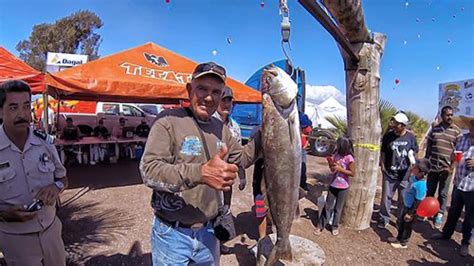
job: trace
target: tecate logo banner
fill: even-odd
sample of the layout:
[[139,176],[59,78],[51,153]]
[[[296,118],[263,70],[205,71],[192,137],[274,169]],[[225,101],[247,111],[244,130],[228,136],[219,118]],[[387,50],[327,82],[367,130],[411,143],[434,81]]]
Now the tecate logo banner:
[[87,63],[88,59],[87,55],[70,54],[60,53],[56,53],[48,52],[47,57],[47,65],[52,66],[61,66],[70,67],[82,64]]

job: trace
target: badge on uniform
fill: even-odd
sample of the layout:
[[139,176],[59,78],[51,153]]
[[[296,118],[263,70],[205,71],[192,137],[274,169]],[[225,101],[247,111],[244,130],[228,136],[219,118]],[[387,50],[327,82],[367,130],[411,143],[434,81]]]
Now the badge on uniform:
[[202,153],[202,144],[200,140],[197,136],[186,136],[184,140],[181,145],[181,148],[180,153],[189,156],[200,156]]
[[40,157],[39,159],[42,164],[45,164],[51,162],[51,159],[47,153],[43,153]]

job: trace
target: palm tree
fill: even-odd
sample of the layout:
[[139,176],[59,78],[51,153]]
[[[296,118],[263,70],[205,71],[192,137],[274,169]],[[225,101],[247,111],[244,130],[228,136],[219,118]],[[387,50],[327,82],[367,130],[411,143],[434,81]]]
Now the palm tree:
[[[405,113],[409,119],[409,124],[407,128],[412,131],[415,135],[419,144],[421,142],[429,128],[429,123],[418,115],[412,112],[408,111]],[[397,108],[390,102],[386,100],[380,100],[379,107],[381,123],[382,128],[384,133],[387,131],[389,122],[390,120],[397,111]],[[347,121],[343,118],[336,116],[331,117],[327,117],[326,119],[334,128],[335,133],[338,137],[343,135],[347,135]]]

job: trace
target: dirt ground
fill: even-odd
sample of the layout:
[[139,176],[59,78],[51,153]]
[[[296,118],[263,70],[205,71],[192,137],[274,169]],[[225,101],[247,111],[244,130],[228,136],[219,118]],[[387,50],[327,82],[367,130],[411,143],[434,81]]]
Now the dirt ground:
[[[152,191],[143,185],[139,176],[137,162],[130,161],[112,165],[76,166],[69,169],[70,188],[64,192],[61,198],[63,206],[58,213],[63,223],[63,237],[68,255],[68,265],[151,265],[150,245],[149,240],[153,215],[149,202]],[[316,199],[323,188],[318,181],[328,173],[324,158],[308,156],[308,182],[312,184],[310,191],[306,197],[300,200],[301,218],[294,223],[291,233],[315,241],[326,253],[326,265],[343,265],[347,264],[364,265],[414,265],[429,264],[474,265],[473,256],[465,258],[458,255],[460,244],[460,226],[451,241],[431,241],[429,236],[436,231],[429,222],[420,222],[416,224],[408,249],[400,250],[393,249],[387,241],[396,234],[393,218],[388,229],[378,229],[373,222],[370,228],[362,231],[354,231],[341,226],[339,236],[333,237],[328,230],[317,236],[312,234],[318,213]],[[249,249],[255,245],[257,237],[256,221],[252,212],[251,180],[253,169],[249,168],[247,172],[247,186],[244,191],[234,190],[232,208],[239,236],[225,245],[233,248],[233,254],[221,256],[221,265],[255,265],[255,259]],[[378,190],[375,208],[374,217],[377,217],[380,192]]]

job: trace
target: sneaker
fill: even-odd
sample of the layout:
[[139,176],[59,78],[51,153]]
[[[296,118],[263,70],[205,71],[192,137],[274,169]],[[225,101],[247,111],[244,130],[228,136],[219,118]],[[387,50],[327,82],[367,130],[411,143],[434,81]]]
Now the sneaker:
[[403,244],[398,242],[394,243],[391,243],[391,246],[395,248],[405,249],[407,248],[407,244]]
[[388,222],[380,221],[377,225],[377,227],[383,229],[387,228],[388,224],[389,224]]
[[339,233],[338,229],[333,229],[332,231],[332,235],[335,236],[337,236]]
[[461,256],[466,257],[469,255],[469,246],[467,245],[461,245],[460,254]]
[[441,214],[437,214],[434,220],[434,226],[436,229],[440,229],[442,225],[442,223],[443,215]]

